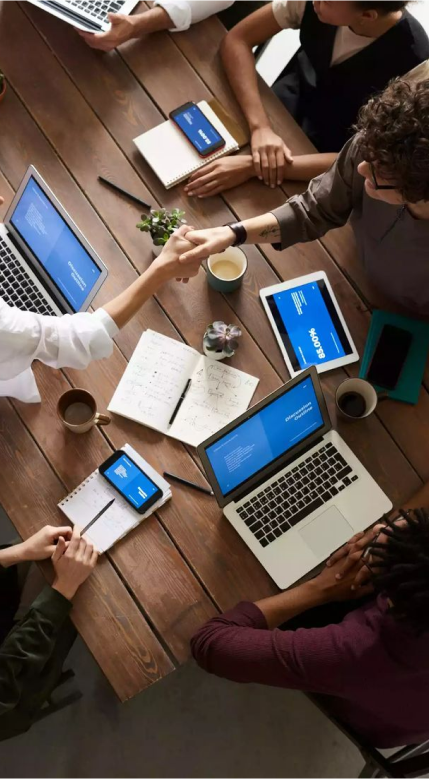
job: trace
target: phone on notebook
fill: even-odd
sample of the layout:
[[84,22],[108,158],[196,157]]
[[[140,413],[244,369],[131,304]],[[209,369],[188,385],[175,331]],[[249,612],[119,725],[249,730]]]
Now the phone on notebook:
[[116,450],[99,468],[99,472],[139,514],[143,514],[163,496],[163,492],[147,474],[122,450]]
[[392,325],[385,325],[382,330],[371,360],[366,377],[370,382],[388,390],[394,390],[397,384],[408,354],[412,341],[412,332]]
[[174,122],[201,157],[206,157],[225,146],[225,140],[218,131],[208,119],[198,105],[193,102],[188,102],[174,110],[169,115],[170,119]]

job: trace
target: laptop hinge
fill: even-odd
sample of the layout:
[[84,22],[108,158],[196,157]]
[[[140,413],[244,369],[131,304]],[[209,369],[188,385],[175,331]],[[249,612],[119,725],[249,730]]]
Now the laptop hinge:
[[67,309],[58,298],[53,296],[51,292],[46,287],[46,282],[38,271],[29,257],[28,257],[23,248],[18,242],[12,233],[6,228],[6,233],[8,238],[11,242],[17,251],[19,255],[23,257],[41,284],[46,293],[50,295],[55,304],[61,311],[64,314],[68,313]]
[[323,441],[323,436],[319,436],[316,440],[314,440],[302,449],[296,457],[291,457],[275,470],[275,469],[270,473],[265,473],[256,483],[252,485],[251,489],[248,488],[243,490],[240,494],[235,497],[233,502],[236,503],[240,502],[246,495],[252,492],[269,479],[276,475],[276,473],[291,464],[294,460],[303,455],[315,446]]

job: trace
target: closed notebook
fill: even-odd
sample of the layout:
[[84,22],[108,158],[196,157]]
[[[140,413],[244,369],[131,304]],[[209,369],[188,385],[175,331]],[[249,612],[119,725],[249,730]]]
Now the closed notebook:
[[212,161],[218,158],[239,150],[239,144],[216,113],[206,101],[200,101],[198,106],[224,139],[226,144],[222,149],[205,158],[200,157],[191,144],[177,127],[173,121],[168,120],[135,138],[134,142],[138,149],[166,188],[168,189],[184,180],[192,173]]

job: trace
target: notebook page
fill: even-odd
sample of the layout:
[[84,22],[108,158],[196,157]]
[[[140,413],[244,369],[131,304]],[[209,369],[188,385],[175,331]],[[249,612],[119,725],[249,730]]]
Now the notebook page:
[[239,149],[238,144],[219,118],[206,101],[200,101],[198,105],[209,120],[225,140],[225,147],[203,160],[200,156],[172,121],[168,120],[134,139],[134,143],[167,189],[186,178],[194,171],[211,161]]
[[197,446],[204,440],[241,414],[247,409],[258,384],[260,380],[224,363],[202,356],[199,361],[193,373],[190,387],[174,422],[170,429],[170,435],[193,446]]
[[148,329],[141,337],[109,405],[108,410],[153,428],[166,434],[170,432],[168,423],[189,378],[199,358],[198,353],[187,345]]

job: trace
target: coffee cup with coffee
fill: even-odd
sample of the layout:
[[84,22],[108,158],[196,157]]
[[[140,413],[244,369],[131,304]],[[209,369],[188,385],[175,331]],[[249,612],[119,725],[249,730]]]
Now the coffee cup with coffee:
[[247,258],[243,250],[239,247],[230,247],[223,252],[209,256],[207,263],[207,279],[210,286],[214,289],[223,293],[232,292],[240,287],[247,268]]
[[70,389],[61,395],[57,404],[57,412],[61,421],[66,428],[75,433],[80,434],[87,432],[95,425],[108,425],[111,421],[110,417],[97,412],[97,406],[96,401],[92,394],[83,389]]
[[337,408],[344,417],[350,420],[362,419],[368,417],[375,409],[379,400],[385,399],[386,395],[378,396],[376,391],[372,385],[366,380],[358,378],[347,378],[337,388],[335,397]]

